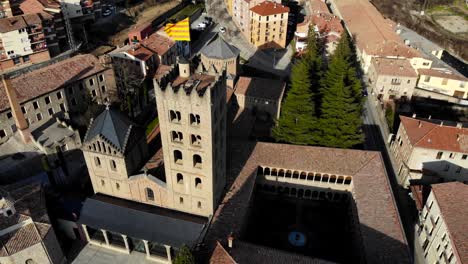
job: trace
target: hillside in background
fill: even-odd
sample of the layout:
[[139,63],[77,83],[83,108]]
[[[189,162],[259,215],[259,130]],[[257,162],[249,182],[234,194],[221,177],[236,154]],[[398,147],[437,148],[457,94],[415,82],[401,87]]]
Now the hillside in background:
[[[467,47],[468,39],[468,8],[464,0],[372,0],[371,1],[384,16],[389,18],[410,28],[441,46],[450,52],[468,62],[468,51]],[[425,12],[421,14],[423,8]]]

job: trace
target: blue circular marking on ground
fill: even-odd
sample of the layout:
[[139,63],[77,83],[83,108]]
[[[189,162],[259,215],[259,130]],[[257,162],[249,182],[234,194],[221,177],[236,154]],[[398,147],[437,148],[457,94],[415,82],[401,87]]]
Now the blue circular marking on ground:
[[295,231],[291,232],[290,232],[288,236],[289,243],[294,246],[299,247],[305,246],[306,242],[306,237],[303,233]]

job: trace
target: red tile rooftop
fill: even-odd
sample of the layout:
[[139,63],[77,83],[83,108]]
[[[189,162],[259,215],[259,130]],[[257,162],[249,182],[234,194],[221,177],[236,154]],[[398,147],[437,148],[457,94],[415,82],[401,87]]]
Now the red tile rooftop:
[[[11,85],[16,91],[19,102],[23,103],[30,100],[47,93],[49,93],[74,81],[82,79],[98,73],[105,70],[105,69],[100,63],[97,57],[90,54],[86,54],[84,55],[78,55],[36,70],[18,76],[18,77],[11,79]],[[0,112],[9,108],[9,103],[2,83],[0,83]]]
[[418,76],[417,73],[411,65],[411,63],[406,59],[400,59],[378,58],[373,58],[371,63],[372,63],[376,71],[376,73],[381,75],[398,76],[412,77],[416,78]]
[[281,4],[274,2],[269,1],[265,1],[251,8],[250,10],[255,13],[261,16],[267,16],[272,15],[285,13],[289,13],[289,7],[281,5]]
[[359,50],[365,50],[368,55],[390,56],[398,54],[404,57],[411,57],[420,56],[418,51],[408,48],[394,30],[393,23],[394,22],[386,20],[378,10],[367,0],[336,0],[335,3],[346,25],[356,39],[356,45]]
[[170,49],[175,45],[174,41],[168,37],[163,35],[166,33],[158,31],[150,35],[149,37],[142,40],[141,43],[143,45],[147,48],[151,50],[161,56],[165,54]]
[[379,260],[385,259],[392,263],[409,263],[410,258],[407,243],[382,159],[380,152],[327,148],[256,142],[239,141],[230,143],[231,160],[227,171],[231,173],[228,177],[228,191],[215,213],[212,220],[212,226],[207,235],[207,241],[213,243],[217,240],[224,240],[232,231],[235,237],[240,237],[252,195],[256,174],[256,170],[260,165],[278,168],[284,168],[332,174],[339,174],[353,177],[353,195],[356,206],[362,240],[363,253],[368,263],[379,263]]
[[249,97],[261,98],[265,99],[270,100],[280,101],[283,95],[286,85],[286,83],[280,80],[267,79],[263,78],[255,77],[247,77],[241,76],[236,84],[234,91],[235,94],[243,95]]
[[442,70],[430,69],[418,69],[419,74],[422,75],[432,76],[434,77],[450,79],[468,82],[468,78],[465,77],[461,75],[460,74]]
[[455,250],[454,251],[461,263],[468,263],[468,226],[466,222],[468,218],[468,185],[458,182],[449,182],[451,183],[432,184],[432,191],[440,208],[441,215],[446,225]]
[[330,12],[327,5],[326,5],[325,1],[321,0],[310,0],[309,3],[309,5],[307,5],[309,9],[311,14],[320,13],[330,13]]
[[468,128],[462,128],[437,124],[431,122],[403,116],[400,116],[401,124],[404,128],[413,147],[417,147],[440,150],[444,150],[456,152],[468,152]]

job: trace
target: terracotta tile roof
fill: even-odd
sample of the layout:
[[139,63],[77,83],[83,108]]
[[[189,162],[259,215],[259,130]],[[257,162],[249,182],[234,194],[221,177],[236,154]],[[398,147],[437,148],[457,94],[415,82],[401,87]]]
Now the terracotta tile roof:
[[431,149],[442,150],[457,152],[468,152],[468,128],[462,128],[451,126],[437,124],[423,120],[416,119],[403,116],[400,116],[401,124],[404,128],[413,147],[418,147]]
[[155,53],[143,46],[139,45],[135,45],[135,47],[128,50],[127,52],[131,55],[143,61],[146,61],[152,57]]
[[246,242],[237,240],[233,242],[233,247],[230,251],[231,256],[236,260],[236,263],[245,263],[268,264],[281,264],[285,263],[304,264],[330,264],[334,262],[325,261],[325,260],[313,258],[280,250],[276,249],[253,244]]
[[[42,240],[48,233],[52,227],[48,216],[45,204],[45,197],[41,186],[38,184],[23,185],[13,184],[14,185],[2,186],[2,189],[8,192],[11,197],[15,202],[15,207],[16,213],[11,217],[0,216],[0,229],[5,229],[20,223],[25,222],[27,224],[19,228],[0,237],[1,254],[5,256],[14,254],[33,245],[42,241]],[[26,221],[31,221],[28,224]]]
[[12,232],[6,234],[0,238],[2,245],[8,253],[8,255],[12,255],[37,243],[41,242],[41,238],[35,228],[34,224],[32,223],[27,225]]
[[371,62],[375,69],[377,74],[381,75],[400,76],[408,77],[412,77],[416,78],[418,76],[411,64],[407,59],[401,59],[379,58],[373,58]]
[[341,35],[344,30],[340,18],[334,15],[325,13],[320,13],[322,14],[317,14],[312,16],[312,22],[316,25],[318,29],[321,34],[326,33],[335,32]]
[[450,79],[463,81],[468,82],[468,78],[467,78],[460,74],[449,71],[440,70],[432,69],[418,69],[419,74],[422,75],[432,76],[434,77]]
[[[37,97],[51,92],[68,84],[98,73],[106,69],[100,63],[97,57],[90,54],[83,55],[78,55],[73,57],[33,71],[18,76],[12,79],[11,82],[12,87],[16,89],[19,102],[22,103],[33,99]],[[0,112],[9,108],[9,103],[2,83],[0,83]]]
[[161,56],[163,55],[175,45],[174,41],[168,37],[163,35],[166,33],[162,32],[159,31],[152,34],[145,39],[141,41],[141,44]]
[[468,219],[468,185],[458,182],[451,182],[449,183],[445,183],[432,185],[432,191],[440,208],[441,214],[444,221],[447,226],[448,231],[459,259],[460,263],[468,263],[468,236],[466,219]]
[[164,65],[165,64],[160,64],[157,69],[153,78],[158,80],[162,77],[171,71],[173,68],[172,66]]
[[281,4],[274,2],[269,1],[265,1],[249,9],[253,12],[258,14],[262,16],[267,16],[272,15],[285,13],[289,13],[289,7],[281,5]]
[[20,29],[27,27],[27,25],[25,21],[22,16],[14,16],[16,17],[6,18],[0,19],[0,32],[3,33],[4,33]]
[[216,246],[211,256],[209,263],[212,264],[236,264],[236,262],[229,254],[219,242],[217,240],[216,245]]
[[405,237],[383,162],[380,152],[328,148],[242,141],[234,141],[229,143],[229,153],[231,153],[231,161],[227,170],[230,174],[227,181],[228,191],[215,213],[212,220],[212,226],[207,235],[207,242],[225,239],[232,231],[235,237],[240,237],[255,182],[256,170],[259,165],[334,174],[348,175],[353,177],[353,194],[360,223],[359,227],[363,243],[364,255],[368,263],[380,263],[379,260],[386,259],[390,262],[409,263],[409,253]]
[[247,77],[241,76],[236,84],[234,91],[235,94],[243,95],[249,97],[259,98],[276,101],[281,101],[286,85],[286,83],[280,80],[267,79],[263,78],[255,77]]
[[336,0],[335,3],[346,25],[356,39],[356,44],[359,50],[366,50],[366,54],[383,56],[397,53],[401,56],[414,56],[420,54],[416,50],[408,51],[411,48],[408,48],[394,30],[393,24],[386,20],[378,10],[367,0]]
[[325,1],[321,0],[309,0],[309,4],[308,6],[311,14],[320,13],[330,13],[327,5],[326,5]]

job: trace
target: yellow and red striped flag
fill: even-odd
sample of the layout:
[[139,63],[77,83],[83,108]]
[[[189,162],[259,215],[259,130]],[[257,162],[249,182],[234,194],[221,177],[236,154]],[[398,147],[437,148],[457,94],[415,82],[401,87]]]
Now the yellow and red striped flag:
[[166,24],[164,31],[175,41],[190,41],[190,26],[189,19],[187,16],[187,18],[176,23],[175,24],[171,23]]

